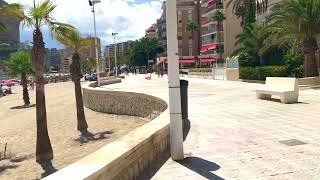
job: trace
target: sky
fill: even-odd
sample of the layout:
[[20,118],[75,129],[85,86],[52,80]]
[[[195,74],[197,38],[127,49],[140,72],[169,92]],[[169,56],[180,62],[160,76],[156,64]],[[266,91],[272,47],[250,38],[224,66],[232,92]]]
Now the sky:
[[[162,0],[101,0],[101,4],[96,4],[95,8],[96,12],[97,32],[98,37],[101,39],[103,47],[104,46],[113,42],[113,38],[110,33],[114,32],[119,33],[116,40],[118,42],[138,39],[144,36],[145,30],[153,24],[161,15],[161,8]],[[91,11],[91,7],[89,5],[88,0],[52,0],[57,6],[54,12],[54,17],[57,21],[72,24],[78,28],[83,36],[94,36],[93,19],[93,15]],[[51,48],[63,48],[63,46],[49,36],[49,35],[45,27],[43,30],[46,47]],[[21,42],[27,41],[32,41],[32,29],[25,27],[20,27],[20,38]],[[33,4],[33,0],[4,0],[9,3],[18,3],[29,6]],[[36,2],[40,2],[42,0],[36,0]]]

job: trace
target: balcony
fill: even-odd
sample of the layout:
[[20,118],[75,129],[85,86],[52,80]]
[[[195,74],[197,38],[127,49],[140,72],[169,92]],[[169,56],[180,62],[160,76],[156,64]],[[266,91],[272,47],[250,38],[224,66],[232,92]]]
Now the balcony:
[[211,17],[209,16],[215,12],[215,10],[224,9],[224,7],[222,3],[221,4],[217,4],[210,6],[208,4],[208,7],[206,11],[207,12],[203,14],[202,17]]

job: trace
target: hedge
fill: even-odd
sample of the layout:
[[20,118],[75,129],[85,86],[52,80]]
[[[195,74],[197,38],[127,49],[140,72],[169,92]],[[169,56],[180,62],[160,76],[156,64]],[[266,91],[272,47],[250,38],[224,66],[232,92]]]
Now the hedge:
[[240,79],[255,80],[266,80],[266,77],[286,77],[288,76],[287,71],[287,67],[285,66],[263,66],[261,67],[240,67]]
[[191,69],[187,70],[190,72],[212,72],[212,68],[193,68]]

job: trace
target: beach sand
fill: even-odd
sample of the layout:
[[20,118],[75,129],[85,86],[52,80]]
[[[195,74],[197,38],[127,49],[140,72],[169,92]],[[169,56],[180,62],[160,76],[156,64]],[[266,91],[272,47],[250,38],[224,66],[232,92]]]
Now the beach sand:
[[[72,82],[65,82],[46,85],[46,96],[48,127],[49,134],[54,153],[54,158],[52,162],[53,166],[49,171],[44,171],[42,167],[35,162],[36,132],[35,106],[26,109],[18,107],[23,104],[22,95],[22,90],[21,86],[17,85],[12,89],[15,94],[0,98],[0,152],[4,152],[5,143],[7,143],[7,156],[11,159],[0,160],[0,179],[39,179],[52,171],[60,169],[72,163],[97,150],[103,146],[113,141],[126,134],[132,130],[148,122],[148,119],[136,117],[111,115],[102,113],[95,112],[85,108],[85,113],[89,128],[88,130],[94,134],[99,133],[94,137],[99,137],[103,134],[102,139],[92,140],[81,139],[76,127],[76,111],[74,91],[74,86]],[[35,104],[35,91],[29,91],[31,104]]]

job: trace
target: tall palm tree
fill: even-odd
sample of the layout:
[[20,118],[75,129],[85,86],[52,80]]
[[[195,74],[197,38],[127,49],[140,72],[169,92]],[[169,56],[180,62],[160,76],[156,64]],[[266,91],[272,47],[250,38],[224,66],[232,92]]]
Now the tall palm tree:
[[215,11],[211,18],[212,20],[217,22],[217,36],[218,42],[219,58],[221,62],[223,58],[222,55],[222,49],[221,36],[221,32],[220,34],[222,27],[223,29],[223,21],[226,19],[222,11],[220,10],[216,10],[218,11]]
[[[200,27],[198,23],[193,21],[188,21],[186,25],[186,29],[187,31],[192,33],[193,38],[197,35],[195,34]],[[195,48],[193,48],[193,55],[196,56],[198,50]]]
[[303,42],[303,49],[305,58],[304,61],[304,76],[307,77],[318,76],[318,72],[317,68],[315,52],[319,49],[317,42],[316,35],[320,33],[320,0],[284,0],[272,8],[271,15],[267,19],[267,29],[269,29],[272,34],[266,41],[269,44],[278,44],[289,43],[297,40]]
[[30,100],[28,91],[27,76],[34,73],[33,71],[31,62],[29,54],[26,52],[18,52],[11,54],[11,55],[10,59],[8,63],[9,70],[9,74],[10,76],[14,76],[21,75],[21,82],[23,89],[23,98],[25,107],[28,107],[30,104]]
[[72,30],[66,33],[62,34],[61,34],[56,37],[58,41],[74,51],[72,58],[72,63],[70,67],[71,76],[75,86],[75,96],[76,100],[77,116],[77,129],[81,132],[86,132],[88,127],[85,116],[84,111],[82,95],[81,86],[80,81],[82,77],[81,68],[80,57],[79,52],[81,49],[94,46],[94,42],[90,39],[86,39],[81,37],[79,32],[76,30]]
[[36,161],[39,163],[49,160],[53,159],[53,152],[51,144],[48,133],[47,124],[46,104],[45,100],[44,79],[44,63],[43,65],[45,49],[44,45],[43,36],[41,30],[42,26],[47,26],[51,34],[59,34],[63,33],[68,29],[74,28],[70,25],[58,22],[57,23],[53,17],[53,12],[56,7],[50,0],[46,0],[37,4],[35,2],[33,7],[26,7],[26,12],[21,4],[11,4],[7,5],[0,10],[2,10],[0,14],[8,17],[15,18],[19,19],[24,25],[28,26],[33,29],[33,45],[31,53],[33,69],[35,70],[36,86],[36,112],[37,130],[36,153]]

